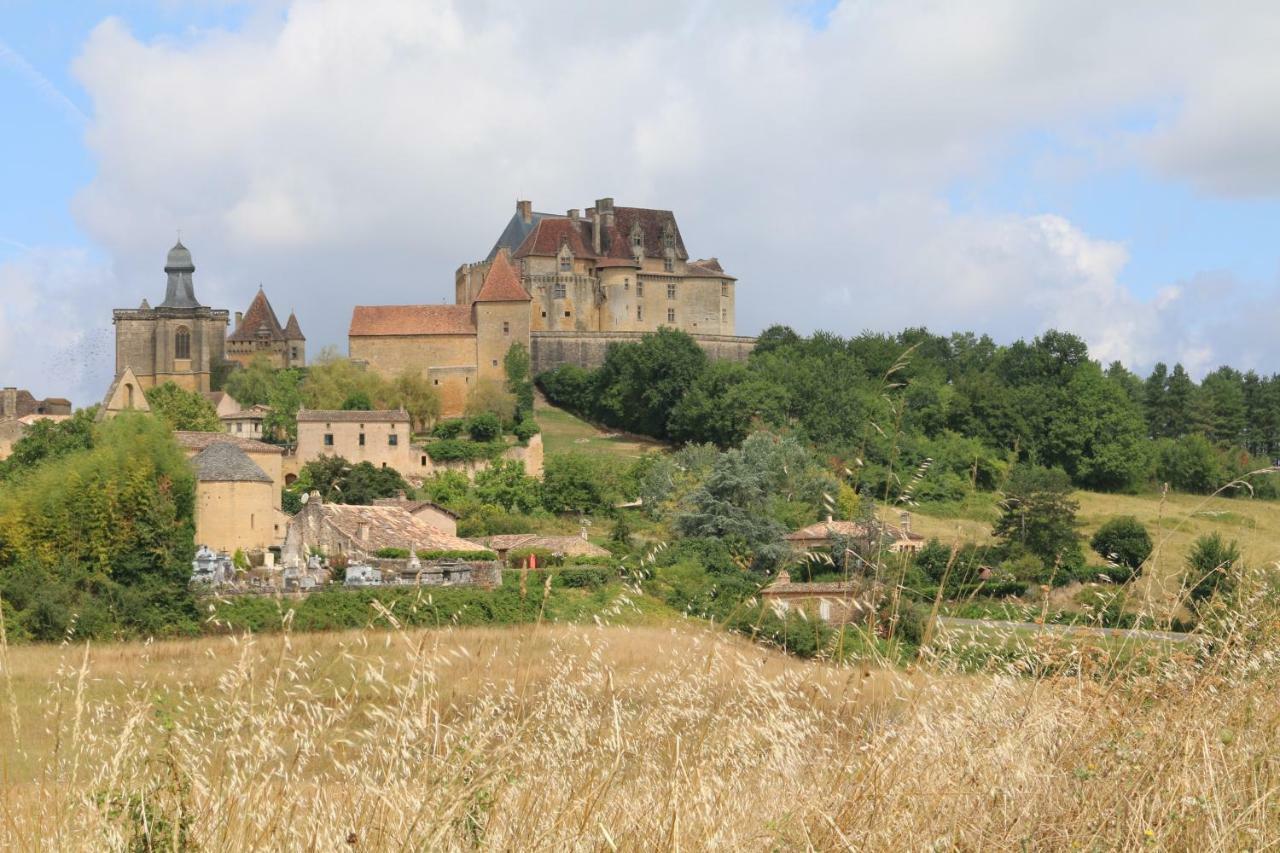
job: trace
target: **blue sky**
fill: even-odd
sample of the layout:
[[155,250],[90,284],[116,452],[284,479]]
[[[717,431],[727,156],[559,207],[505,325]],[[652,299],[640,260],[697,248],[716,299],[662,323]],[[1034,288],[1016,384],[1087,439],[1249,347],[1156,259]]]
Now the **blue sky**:
[[[739,279],[738,330],[749,335],[776,321],[848,334],[924,323],[939,331],[970,329],[1008,340],[1058,326],[1082,334],[1100,359],[1121,358],[1141,371],[1157,360],[1184,361],[1197,373],[1225,362],[1280,372],[1280,344],[1270,342],[1280,300],[1280,119],[1270,119],[1280,86],[1273,45],[1280,34],[1280,13],[1260,2],[1215,15],[1191,2],[1059,6],[995,0],[959,7],[945,3],[657,0],[643,9],[555,0],[535,5],[508,0],[284,0],[259,4],[175,0],[59,3],[0,0],[0,180],[6,203],[0,207],[0,380],[88,401],[110,380],[110,308],[157,296],[160,262],[178,227],[197,258],[197,290],[206,303],[241,310],[262,281],[281,315],[297,307],[312,348],[345,346],[345,325],[356,302],[438,302],[451,297],[453,269],[484,254],[520,194],[542,209],[586,207],[597,197],[675,210],[692,253],[718,256]],[[571,49],[548,55],[544,45],[569,38]]]

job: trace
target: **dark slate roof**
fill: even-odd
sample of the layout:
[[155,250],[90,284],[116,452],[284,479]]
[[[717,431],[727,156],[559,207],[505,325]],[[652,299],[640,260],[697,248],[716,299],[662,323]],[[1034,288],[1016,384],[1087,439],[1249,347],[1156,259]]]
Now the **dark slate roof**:
[[202,307],[195,296],[192,275],[195,269],[190,252],[179,240],[169,252],[164,269],[168,277],[165,298],[159,307],[185,309]]
[[220,441],[211,444],[193,458],[198,480],[202,482],[253,482],[272,483],[271,478],[238,447],[230,442]]
[[263,290],[260,288],[238,326],[227,340],[241,342],[251,342],[262,339],[273,341],[283,341],[288,338]]
[[504,248],[513,253],[525,240],[534,229],[543,217],[551,216],[551,214],[536,212],[531,212],[531,221],[525,222],[521,213],[517,210],[508,223],[485,260],[490,261],[494,259],[500,249]]

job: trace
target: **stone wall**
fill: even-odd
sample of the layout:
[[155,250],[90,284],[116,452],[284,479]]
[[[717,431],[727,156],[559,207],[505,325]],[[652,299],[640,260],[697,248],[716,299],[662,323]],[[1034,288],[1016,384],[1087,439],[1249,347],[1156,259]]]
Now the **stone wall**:
[[[568,363],[593,370],[603,364],[608,344],[612,342],[639,342],[646,333],[636,332],[558,332],[536,331],[531,334],[531,351],[534,375]],[[693,338],[712,360],[745,361],[754,347],[756,339],[750,337],[719,335],[700,335],[694,334]]]
[[283,538],[274,505],[278,495],[272,483],[252,482],[219,482],[197,482],[195,513],[196,530],[195,535],[197,544],[207,546],[216,551],[234,552],[239,549],[246,551],[262,551],[279,544]]

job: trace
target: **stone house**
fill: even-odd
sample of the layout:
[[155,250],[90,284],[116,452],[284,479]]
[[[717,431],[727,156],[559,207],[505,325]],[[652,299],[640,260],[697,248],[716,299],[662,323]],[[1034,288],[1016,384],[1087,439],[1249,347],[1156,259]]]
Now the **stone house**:
[[301,367],[306,365],[305,339],[295,314],[291,313],[286,323],[282,327],[261,286],[246,312],[236,312],[233,332],[226,338],[226,359],[247,367],[255,358],[264,357],[275,368]]
[[834,536],[864,540],[876,540],[893,553],[914,553],[922,548],[925,542],[924,537],[910,531],[909,521],[903,526],[876,523],[872,525],[851,521],[833,520],[829,518],[825,521],[810,525],[787,535],[785,539],[798,554],[830,548]]
[[449,535],[456,536],[458,514],[431,501],[415,500],[408,500],[402,491],[399,496],[395,498],[376,499],[373,504],[381,506],[401,506],[408,512],[434,528]]
[[273,506],[279,510],[281,506],[281,491],[284,485],[282,466],[283,448],[251,439],[240,438],[219,432],[174,431],[174,437],[176,442],[189,458],[193,458],[214,444],[228,444],[239,449],[270,478],[273,489]]
[[260,440],[264,439],[264,420],[271,411],[271,407],[262,405],[253,405],[229,414],[220,415],[220,419],[228,434],[247,439]]
[[866,620],[874,610],[873,598],[863,586],[850,582],[812,583],[792,583],[789,573],[783,570],[778,575],[775,581],[761,591],[762,600],[781,618],[793,611],[803,611],[807,616],[838,625]]
[[270,476],[236,445],[228,442],[214,442],[191,459],[196,473],[195,523],[197,544],[219,552],[233,553],[237,550],[265,555],[271,548],[279,546],[283,537],[283,518],[276,505],[279,494]]
[[411,551],[483,551],[482,545],[444,532],[432,526],[400,505],[360,506],[326,503],[317,492],[312,492],[301,510],[289,521],[283,553],[285,562],[304,561],[312,553],[318,552],[331,559],[341,556],[355,562],[367,562],[375,559],[379,550],[389,548]]
[[0,421],[12,419],[21,419],[30,416],[69,416],[73,413],[71,402],[63,398],[50,397],[42,400],[36,398],[27,390],[14,387],[7,387],[0,390]]
[[[354,464],[368,462],[376,467],[393,468],[408,480],[418,481],[439,471],[456,470],[471,476],[489,466],[487,459],[465,462],[434,462],[424,446],[412,444],[411,418],[404,410],[372,411],[303,410],[298,411],[296,459],[300,466],[324,456],[339,456]],[[506,450],[502,458],[519,461],[530,476],[540,477],[543,469],[543,439],[539,434],[531,437],[526,446],[515,445]]]
[[187,390],[206,392],[210,390],[213,370],[224,361],[226,329],[229,321],[228,311],[203,306],[195,297],[192,277],[195,269],[190,252],[179,240],[168,254],[164,268],[167,278],[165,299],[153,309],[145,299],[137,309],[115,309],[112,316],[115,327],[115,376],[120,377],[127,369],[131,369],[142,390],[170,381]]

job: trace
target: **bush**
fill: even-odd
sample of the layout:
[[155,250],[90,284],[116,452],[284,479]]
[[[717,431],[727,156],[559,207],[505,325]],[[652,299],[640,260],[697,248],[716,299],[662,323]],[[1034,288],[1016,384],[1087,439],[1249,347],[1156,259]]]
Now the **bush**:
[[431,433],[434,437],[444,439],[454,439],[459,437],[467,428],[467,421],[464,419],[452,419],[442,421],[436,424]]
[[562,565],[564,561],[563,555],[555,557],[549,549],[536,547],[511,549],[507,555],[508,564],[514,567],[519,567],[531,556],[537,557],[537,567],[557,566]]
[[426,561],[437,560],[488,561],[496,561],[498,558],[497,554],[489,550],[421,550],[417,552],[418,559]]
[[536,421],[531,418],[527,418],[514,425],[513,432],[514,436],[523,444],[527,445],[529,441],[532,437],[540,432],[540,428]]
[[1225,542],[1217,532],[1198,537],[1187,559],[1187,581],[1190,586],[1190,598],[1196,602],[1204,601],[1219,592],[1226,594],[1234,589],[1238,575],[1242,570],[1239,547],[1236,541]]
[[404,559],[409,557],[409,549],[388,547],[378,549],[375,553],[374,557],[385,559]]
[[470,441],[462,439],[442,439],[427,444],[425,450],[432,460],[438,462],[467,462],[498,459],[507,448],[502,441],[483,442]]
[[1090,545],[1093,550],[1122,570],[1127,570],[1129,578],[1137,577],[1142,565],[1150,555],[1153,547],[1151,539],[1144,526],[1134,516],[1121,516],[1110,519],[1102,525],[1090,540]]
[[473,442],[491,442],[499,438],[502,434],[502,421],[495,413],[486,411],[471,418],[468,424],[468,430]]

